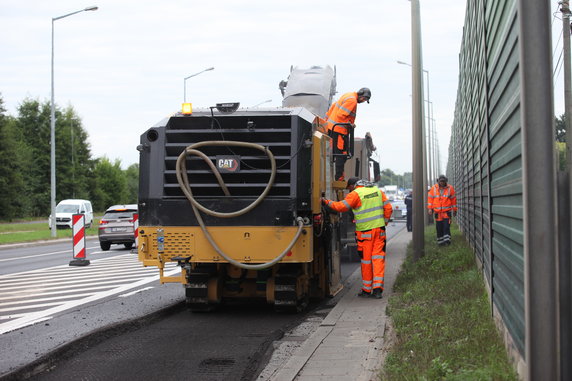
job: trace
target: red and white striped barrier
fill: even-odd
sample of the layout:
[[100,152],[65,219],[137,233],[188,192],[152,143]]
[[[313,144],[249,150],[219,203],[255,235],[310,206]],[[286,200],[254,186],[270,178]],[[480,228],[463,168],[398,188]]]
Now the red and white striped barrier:
[[135,251],[139,250],[138,249],[138,239],[139,231],[138,233],[139,223],[139,217],[138,213],[134,213],[133,216],[133,221],[134,227],[133,225],[134,230],[135,246]]
[[85,266],[90,264],[90,261],[86,259],[85,227],[85,216],[82,214],[73,214],[72,217],[72,225],[73,233],[72,231],[73,245],[73,260],[68,264],[71,266]]

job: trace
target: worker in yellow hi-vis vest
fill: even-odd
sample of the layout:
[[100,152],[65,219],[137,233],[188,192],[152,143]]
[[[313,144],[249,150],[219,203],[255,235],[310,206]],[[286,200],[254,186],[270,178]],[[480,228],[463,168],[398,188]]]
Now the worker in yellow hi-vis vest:
[[348,180],[347,187],[350,191],[344,200],[336,202],[322,198],[323,204],[338,212],[345,212],[352,210],[354,214],[356,226],[356,232],[357,250],[361,260],[362,287],[358,296],[364,297],[371,296],[381,299],[384,286],[386,231],[386,224],[392,213],[392,207],[383,191],[382,191],[372,183],[353,177]]

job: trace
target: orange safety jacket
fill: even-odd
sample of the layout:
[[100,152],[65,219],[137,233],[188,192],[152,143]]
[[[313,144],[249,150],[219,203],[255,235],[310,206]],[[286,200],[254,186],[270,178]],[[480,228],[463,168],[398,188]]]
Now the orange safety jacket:
[[[330,200],[326,200],[328,206],[332,209],[338,212],[346,212],[351,209],[355,211],[355,210],[360,208],[362,204],[359,194],[355,190],[347,194],[344,200],[336,202]],[[392,205],[388,200],[384,192],[380,190],[382,198],[383,208],[383,214],[385,219],[389,219],[392,214]],[[362,186],[357,186],[356,189],[364,187]]]
[[437,220],[441,220],[444,216],[444,214],[452,210],[457,212],[457,207],[455,191],[452,185],[448,185],[442,189],[439,184],[435,184],[428,193],[427,208],[437,214],[438,214]]
[[357,101],[358,97],[357,92],[350,92],[341,96],[338,101],[332,104],[326,115],[327,127],[328,131],[332,130],[346,136],[348,133],[348,126],[339,125],[334,127],[335,123],[347,123],[354,124],[356,116],[357,106]]

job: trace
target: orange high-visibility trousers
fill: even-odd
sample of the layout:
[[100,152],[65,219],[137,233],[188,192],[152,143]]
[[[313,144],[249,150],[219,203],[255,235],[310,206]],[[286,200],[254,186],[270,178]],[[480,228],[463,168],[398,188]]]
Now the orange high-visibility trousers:
[[384,289],[385,255],[386,236],[385,227],[379,227],[364,232],[356,231],[357,250],[361,260],[362,290],[366,292],[371,292],[377,288]]

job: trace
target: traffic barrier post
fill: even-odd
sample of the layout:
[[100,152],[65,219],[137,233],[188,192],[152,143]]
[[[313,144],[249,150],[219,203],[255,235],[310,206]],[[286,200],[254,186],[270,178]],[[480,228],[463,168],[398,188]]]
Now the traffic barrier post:
[[135,248],[131,252],[137,253],[138,251],[138,231],[139,223],[138,221],[139,217],[138,213],[134,213],[133,216],[133,224],[135,243]]
[[90,264],[90,261],[86,259],[85,227],[85,216],[82,214],[73,214],[72,217],[72,225],[73,259],[69,264],[71,266],[86,266]]

